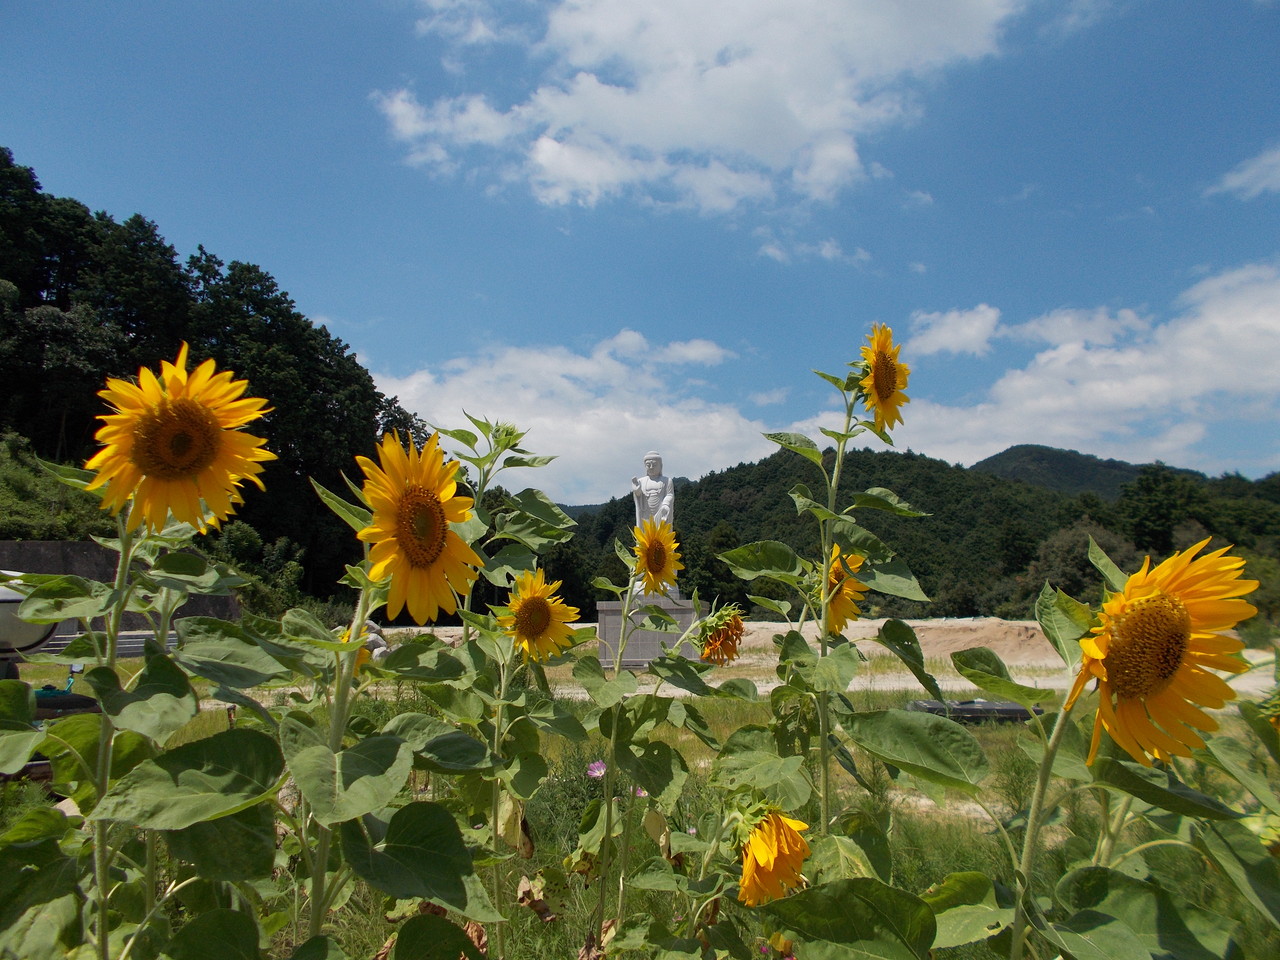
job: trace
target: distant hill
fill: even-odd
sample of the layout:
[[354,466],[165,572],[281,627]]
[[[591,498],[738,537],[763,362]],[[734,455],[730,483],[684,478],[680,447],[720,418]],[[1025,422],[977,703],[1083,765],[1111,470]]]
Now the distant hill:
[[[1102,459],[1092,455],[1034,444],[1023,444],[1011,447],[1000,453],[974,464],[970,469],[1006,479],[1017,480],[1071,496],[1091,492],[1108,501],[1116,501],[1123,486],[1137,479],[1142,466],[1112,459]],[[1206,477],[1193,471],[1177,470],[1201,481]]]

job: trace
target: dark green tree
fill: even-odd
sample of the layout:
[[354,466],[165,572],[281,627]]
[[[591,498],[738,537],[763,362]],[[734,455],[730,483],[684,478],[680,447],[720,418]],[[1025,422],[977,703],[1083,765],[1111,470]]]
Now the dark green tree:
[[1203,486],[1185,473],[1174,470],[1158,462],[1142,467],[1136,480],[1124,487],[1117,503],[1117,510],[1124,530],[1138,548],[1162,555],[1173,551],[1173,531],[1182,522],[1193,519],[1202,521],[1206,518],[1208,499]]
[[360,548],[348,528],[321,505],[310,485],[311,478],[333,491],[345,491],[344,475],[358,475],[355,455],[373,456],[382,421],[398,415],[345,344],[303,316],[271,276],[256,265],[234,262],[227,265],[202,248],[187,265],[194,296],[190,334],[193,364],[211,355],[220,366],[249,381],[251,394],[268,399],[273,410],[254,426],[278,458],[263,472],[266,492],[252,492],[240,514],[268,540],[284,535],[304,549],[308,562],[306,590],[327,596],[346,564],[360,557]]
[[192,298],[189,278],[180,265],[176,250],[161,237],[155,223],[136,213],[119,225],[103,212],[96,215],[97,237],[89,252],[89,262],[80,270],[74,301],[89,306],[103,326],[115,329],[129,346],[120,372],[132,375],[141,367],[154,365],[158,358],[174,358],[182,341],[190,337]]

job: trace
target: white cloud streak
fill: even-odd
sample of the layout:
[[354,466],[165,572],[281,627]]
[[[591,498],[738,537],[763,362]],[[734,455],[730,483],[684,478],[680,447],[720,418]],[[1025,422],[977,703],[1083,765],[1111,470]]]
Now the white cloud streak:
[[621,195],[721,214],[744,204],[788,200],[830,201],[850,185],[888,172],[862,159],[858,141],[866,133],[917,115],[908,84],[913,77],[997,52],[1000,28],[1027,0],[715,0],[577,0],[552,3],[538,28],[507,22],[512,8],[476,0],[428,0],[418,30],[442,42],[447,67],[462,70],[470,49],[505,44],[527,59],[536,79],[520,94],[504,103],[494,90],[479,90],[422,103],[410,86],[378,93],[374,97],[394,136],[407,144],[410,160],[447,175],[462,165],[488,171],[496,181],[520,180],[546,205],[595,204]]
[[1263,193],[1280,193],[1280,145],[1276,145],[1254,157],[1242,162],[1226,174],[1221,180],[1206,191],[1206,195],[1229,193],[1246,200],[1255,199]]

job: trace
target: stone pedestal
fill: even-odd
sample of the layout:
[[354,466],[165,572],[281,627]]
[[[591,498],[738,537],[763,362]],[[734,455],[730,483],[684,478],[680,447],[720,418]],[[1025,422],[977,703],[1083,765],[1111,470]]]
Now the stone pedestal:
[[[673,647],[681,635],[694,621],[693,601],[679,598],[678,593],[675,598],[658,595],[651,595],[634,598],[631,616],[632,624],[639,624],[645,619],[643,611],[644,606],[657,606],[674,619],[679,627],[673,632],[638,629],[631,630],[622,662],[623,667],[629,669],[644,669],[650,661],[662,656],[662,645]],[[611,668],[622,631],[622,601],[603,601],[597,603],[598,618],[597,629],[599,640],[598,657],[603,665]],[[681,645],[679,653],[694,660],[700,655],[700,651],[687,641]]]

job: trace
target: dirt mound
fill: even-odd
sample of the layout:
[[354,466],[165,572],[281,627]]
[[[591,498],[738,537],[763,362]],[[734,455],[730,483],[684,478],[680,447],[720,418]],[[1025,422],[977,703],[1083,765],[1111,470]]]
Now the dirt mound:
[[[1059,665],[1061,661],[1034,621],[1011,621],[989,618],[942,618],[906,621],[915,631],[925,656],[948,658],[952,652],[979,646],[991,647],[1008,665]],[[785,624],[766,622],[747,622],[744,634],[743,653],[758,653],[773,650],[772,637],[785,629]],[[844,633],[851,640],[876,636],[885,620],[862,620],[849,624]],[[462,634],[460,627],[436,627],[432,631],[445,640],[454,640]],[[817,632],[811,623],[804,631],[805,636],[816,644]],[[874,644],[863,646],[870,656],[874,651]]]

